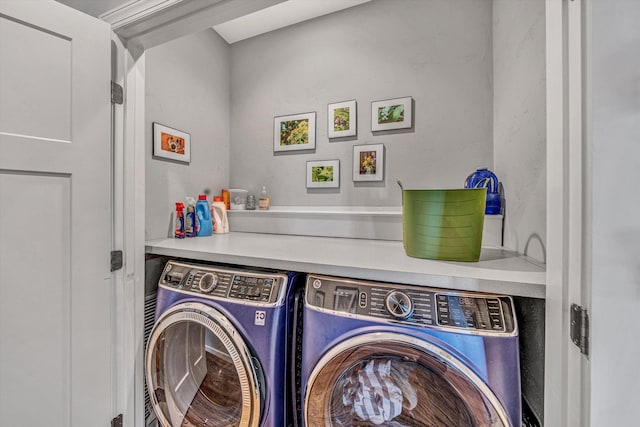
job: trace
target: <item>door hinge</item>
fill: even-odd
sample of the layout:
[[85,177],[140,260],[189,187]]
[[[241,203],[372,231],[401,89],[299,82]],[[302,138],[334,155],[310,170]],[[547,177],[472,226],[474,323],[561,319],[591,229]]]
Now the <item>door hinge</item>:
[[571,341],[579,348],[582,354],[589,355],[589,317],[587,309],[577,304],[572,304],[571,307],[570,319],[571,323],[570,330]]
[[113,104],[117,104],[119,105],[123,104],[123,87],[117,83],[113,81],[111,81],[111,101]]
[[112,419],[111,422],[111,427],[122,427],[123,425],[123,414],[119,414],[119,415]]
[[113,272],[119,270],[123,267],[123,251],[121,250],[114,250],[116,251],[111,251],[111,262],[110,260],[111,268],[111,272]]

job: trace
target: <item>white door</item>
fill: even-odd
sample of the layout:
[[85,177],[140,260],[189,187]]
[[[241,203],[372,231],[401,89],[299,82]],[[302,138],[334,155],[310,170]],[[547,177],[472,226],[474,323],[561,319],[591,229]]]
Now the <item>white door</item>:
[[588,231],[590,239],[589,279],[591,295],[590,410],[591,426],[638,426],[640,416],[640,383],[639,379],[640,343],[635,325],[640,307],[640,199],[637,186],[640,162],[640,25],[640,2],[632,0],[619,0],[603,2],[591,0],[586,2],[587,38],[587,65],[589,73],[587,94],[589,105],[587,120],[589,157],[589,212],[591,216]]
[[108,426],[113,415],[112,361],[113,357],[112,300],[109,257],[111,244],[110,146],[110,29],[107,24],[52,1],[0,1],[0,424],[8,426]]

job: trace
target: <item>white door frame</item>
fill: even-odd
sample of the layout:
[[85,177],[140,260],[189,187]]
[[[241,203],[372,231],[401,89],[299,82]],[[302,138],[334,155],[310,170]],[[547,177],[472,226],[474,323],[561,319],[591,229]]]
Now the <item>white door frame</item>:
[[[585,82],[588,78],[585,54],[587,32],[585,0],[574,0],[567,3],[567,66],[568,150],[567,154],[568,170],[568,243],[567,276],[566,293],[568,300],[565,308],[569,311],[572,303],[580,305],[590,313],[591,290],[590,285],[590,254],[588,249],[590,242],[589,210],[590,186],[587,178],[590,174],[588,164],[587,134],[585,114],[586,108]],[[582,426],[590,426],[590,363],[588,355],[583,355],[578,347],[569,342],[567,374],[568,382],[567,392],[569,425]]]
[[134,296],[131,310],[135,320],[135,331],[132,335],[134,339],[133,347],[135,351],[134,373],[140,373],[134,377],[134,382],[138,391],[136,395],[136,426],[144,426],[144,386],[143,382],[144,364],[144,348],[143,344],[144,326],[145,278],[145,141],[147,134],[145,127],[145,56],[143,51],[136,56],[128,56],[127,79],[125,95],[135,94],[134,101],[127,104],[127,111],[125,121],[125,141],[136,141],[128,147],[128,160],[125,164],[125,185],[128,190],[125,194],[125,239],[126,262],[128,266],[125,271],[126,276]]
[[580,427],[589,425],[588,410],[589,403],[588,374],[588,361],[573,344],[570,337],[570,307],[572,303],[583,305],[588,295],[583,289],[584,261],[584,217],[589,214],[585,210],[583,122],[583,0],[546,0],[547,140],[547,278],[545,348],[545,425],[555,426]]
[[[130,374],[126,365],[126,355],[129,351],[125,337],[125,331],[128,323],[125,314],[123,304],[127,299],[124,284],[124,270],[120,269],[112,273],[112,280],[114,296],[114,330],[116,344],[115,348],[114,390],[116,390],[114,398],[114,404],[117,414],[131,414],[127,400],[129,393],[125,375]],[[124,177],[123,168],[124,164],[123,160],[124,136],[123,131],[124,105],[112,104],[112,228],[113,232],[112,241],[112,250],[121,250],[123,246],[124,211],[123,207]],[[122,85],[123,75],[123,46],[112,32],[111,56],[112,66],[111,80]]]
[[143,339],[144,335],[145,221],[145,88],[144,80],[145,68],[145,56],[143,51],[125,46],[115,34],[112,39],[115,46],[118,65],[115,79],[124,89],[124,104],[114,106],[114,140],[113,144],[114,174],[113,186],[114,208],[114,249],[124,250],[123,269],[114,273],[116,307],[115,311],[116,373],[114,380],[117,392],[114,397],[118,413],[124,414],[123,426],[145,426],[144,413],[144,358]]

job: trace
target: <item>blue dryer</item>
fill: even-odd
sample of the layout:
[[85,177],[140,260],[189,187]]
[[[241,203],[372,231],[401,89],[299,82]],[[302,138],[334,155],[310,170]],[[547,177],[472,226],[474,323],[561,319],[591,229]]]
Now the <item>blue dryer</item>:
[[353,426],[424,427],[473,427],[488,426],[521,427],[521,401],[518,332],[512,301],[509,296],[449,291],[413,286],[350,280],[317,275],[308,275],[304,300],[301,363],[301,404],[304,425],[308,427]]
[[288,365],[289,347],[288,326],[292,318],[292,297],[299,275],[267,271],[235,269],[209,265],[198,265],[170,260],[164,268],[159,284],[155,324],[149,338],[146,355],[146,381],[153,408],[161,426],[199,426],[283,427],[291,424],[290,401],[288,391],[291,386]]

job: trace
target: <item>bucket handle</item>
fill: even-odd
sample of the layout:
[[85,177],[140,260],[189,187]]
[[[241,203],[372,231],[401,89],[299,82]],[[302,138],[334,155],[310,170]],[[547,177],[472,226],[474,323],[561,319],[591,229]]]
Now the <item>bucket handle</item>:
[[396,181],[398,185],[401,189],[402,197],[402,201],[404,204],[404,189],[402,184],[400,180],[398,180]]

